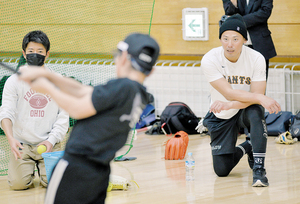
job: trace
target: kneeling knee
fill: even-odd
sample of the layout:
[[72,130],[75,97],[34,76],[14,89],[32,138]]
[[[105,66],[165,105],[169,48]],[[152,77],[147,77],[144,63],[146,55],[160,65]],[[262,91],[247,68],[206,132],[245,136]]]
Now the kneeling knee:
[[33,177],[31,176],[26,176],[25,178],[16,180],[10,180],[8,181],[9,185],[12,190],[25,190],[32,186],[33,184]]
[[252,118],[264,118],[264,110],[262,106],[258,105],[252,105],[247,108],[248,115]]
[[221,177],[225,177],[229,175],[230,171],[226,170],[227,169],[214,168],[214,170],[217,175],[217,176]]

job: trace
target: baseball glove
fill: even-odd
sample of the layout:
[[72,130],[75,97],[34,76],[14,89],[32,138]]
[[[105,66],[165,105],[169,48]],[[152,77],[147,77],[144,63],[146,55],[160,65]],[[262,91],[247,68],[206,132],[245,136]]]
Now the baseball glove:
[[183,131],[180,131],[176,133],[175,136],[178,134],[182,137],[186,145],[185,151],[184,151],[183,155],[185,156],[187,148],[189,142],[189,138],[187,133]]
[[166,142],[165,155],[165,159],[168,160],[175,160],[184,159],[188,144],[189,140],[188,135],[187,133],[183,131],[179,131],[171,138]]
[[297,138],[295,138],[293,139],[289,131],[287,131],[281,134],[276,138],[275,137],[275,142],[279,144],[285,144],[289,145],[294,143],[297,142]]

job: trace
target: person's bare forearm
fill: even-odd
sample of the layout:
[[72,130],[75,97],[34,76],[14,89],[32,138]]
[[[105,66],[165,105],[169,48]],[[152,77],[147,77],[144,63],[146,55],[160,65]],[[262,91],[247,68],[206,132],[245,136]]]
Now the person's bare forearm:
[[264,95],[265,94],[247,92],[242,90],[234,90],[234,93],[238,95],[232,97],[230,101],[233,102],[232,105],[232,106],[236,108],[239,107],[239,109],[245,108],[253,104],[257,104],[261,105],[271,113],[277,113],[282,110],[281,109],[280,104],[275,100],[271,98]]
[[84,85],[77,81],[71,78],[63,77],[57,74],[50,72],[46,72],[48,73],[44,76],[62,91],[76,97],[80,97],[84,95],[83,88],[86,85]]
[[243,109],[253,104],[247,103],[243,103],[236,101],[232,101],[226,102],[217,100],[213,102],[210,107],[210,112],[219,113],[224,110],[237,109]]
[[[252,93],[247,91],[234,89],[232,89],[225,95],[227,100],[232,101],[241,102],[239,103],[256,104],[261,104],[261,99],[262,101],[263,94],[259,93]],[[241,104],[236,104],[239,105],[243,105]]]
[[253,105],[253,103],[249,103],[245,102],[247,103],[244,102],[234,101],[229,102],[231,103],[231,109],[242,109],[246,108],[251,105]]
[[[55,86],[49,84],[46,89],[45,91],[50,95],[61,108],[68,112],[71,117],[77,119],[85,118],[95,114],[95,111],[92,104],[91,97],[93,89],[94,88],[85,85],[83,89],[85,94],[79,97],[75,94],[69,94],[70,92],[74,92],[70,89],[74,88],[76,90],[77,88],[72,86],[72,81],[70,84],[66,84],[64,85],[69,86],[70,91],[67,94],[66,92],[59,89]],[[59,79],[56,81],[60,84],[64,84],[65,83],[60,83]]]
[[[235,103],[230,105],[233,105],[245,108],[246,105],[253,104],[257,104],[261,105],[265,108],[271,113],[280,111],[281,109],[279,104],[273,99],[264,95],[266,85],[266,81],[258,82],[252,82],[250,89],[250,92],[244,90],[234,89],[230,86],[230,84],[223,78],[221,78],[217,80],[209,83],[230,102],[234,101],[239,102],[241,103]],[[247,104],[242,104],[242,103],[246,103]]]
[[12,125],[13,127],[12,122],[10,119],[6,118],[4,118],[3,120],[2,118],[1,125],[3,130],[8,140],[11,140],[9,139],[13,138],[13,136]]
[[69,113],[72,118],[78,119],[91,116],[95,114],[96,112],[92,103],[92,97],[93,87],[91,86],[84,85],[71,78],[62,77],[62,76],[44,69],[42,69],[25,66],[21,68],[21,73],[18,78],[28,83],[31,87],[34,90],[41,93],[48,94],[55,100],[60,107]]
[[19,149],[23,149],[24,148],[20,143],[20,142],[16,140],[13,136],[13,129],[12,131],[13,124],[11,120],[7,118],[3,118],[1,122],[1,125],[6,136],[10,145],[11,149],[12,152],[16,160],[19,158],[20,158],[21,160],[22,156],[20,152]]
[[39,78],[43,77],[46,78],[62,91],[66,93],[76,97],[80,97],[84,95],[84,87],[87,87],[86,86],[75,80],[71,78],[64,77],[58,74],[45,69],[38,68],[30,66],[22,66],[20,70],[21,74],[19,76],[20,79],[30,84],[32,83]]
[[229,101],[238,101],[242,103],[259,104],[261,104],[265,90],[265,82],[253,82],[251,85],[251,92],[245,91],[246,90],[233,89],[229,83],[223,78],[217,80],[209,83],[220,93]]

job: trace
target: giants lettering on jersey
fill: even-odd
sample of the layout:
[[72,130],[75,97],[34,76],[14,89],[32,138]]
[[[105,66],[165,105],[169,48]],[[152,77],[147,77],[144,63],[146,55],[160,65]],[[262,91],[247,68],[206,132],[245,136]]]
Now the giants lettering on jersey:
[[[240,76],[228,76],[227,80],[229,84],[245,84],[250,85],[251,83],[251,79],[250,77]],[[223,77],[226,79],[226,76]]]
[[45,95],[38,93],[35,91],[31,89],[30,90],[26,92],[23,98],[30,103],[28,104],[34,109],[30,110],[30,117],[44,117],[45,113],[44,114],[44,110],[40,110],[46,107],[48,103],[49,102],[51,101],[51,97],[49,95]]

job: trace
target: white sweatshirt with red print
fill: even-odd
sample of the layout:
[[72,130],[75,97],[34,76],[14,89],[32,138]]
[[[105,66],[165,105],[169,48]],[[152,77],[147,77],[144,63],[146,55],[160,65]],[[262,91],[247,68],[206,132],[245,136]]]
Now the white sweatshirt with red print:
[[36,145],[43,141],[48,140],[53,145],[62,141],[68,130],[69,124],[69,116],[67,112],[58,107],[55,101],[50,96],[35,92],[27,83],[19,80],[17,75],[14,74],[8,78],[3,89],[2,104],[0,108],[0,125],[2,129],[1,122],[5,117],[11,120],[13,124],[13,136],[20,142],[26,144]]

